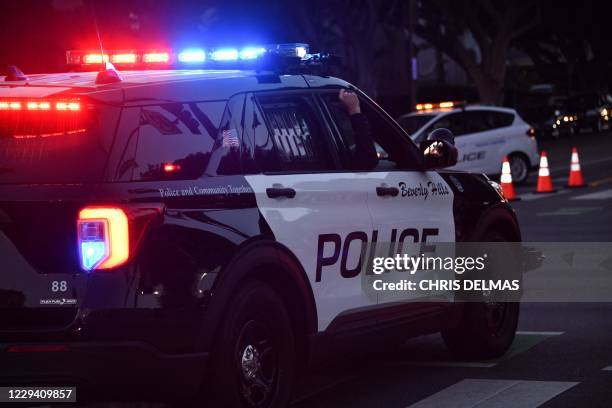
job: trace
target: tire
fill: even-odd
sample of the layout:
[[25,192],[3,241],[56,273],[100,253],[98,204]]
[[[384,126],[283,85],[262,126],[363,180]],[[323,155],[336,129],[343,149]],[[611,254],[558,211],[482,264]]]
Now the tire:
[[282,301],[270,286],[260,282],[253,281],[247,283],[237,294],[228,310],[213,352],[209,384],[204,384],[212,393],[214,407],[249,408],[277,408],[289,406],[296,365],[295,344],[290,318]]
[[[455,327],[442,332],[442,336],[447,347],[458,357],[470,359],[490,359],[502,356],[511,346],[515,336],[519,315],[520,303],[516,302],[466,302],[463,306],[463,312],[459,324]],[[486,233],[481,242],[500,242],[507,241],[500,233]]]
[[510,165],[512,176],[512,181],[516,184],[523,184],[527,179],[529,174],[529,170],[530,166],[527,158],[521,154],[512,154],[509,158]]

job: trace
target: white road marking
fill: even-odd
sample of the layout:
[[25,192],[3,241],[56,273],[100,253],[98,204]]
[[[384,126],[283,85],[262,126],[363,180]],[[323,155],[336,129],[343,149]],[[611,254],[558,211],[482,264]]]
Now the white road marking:
[[569,199],[571,200],[603,200],[612,199],[612,189],[607,189],[609,190],[604,190],[587,194],[576,196]]
[[[528,350],[532,345],[524,349],[519,346],[516,349],[517,343],[515,338],[515,342],[513,346],[506,355],[498,359],[486,361],[470,361],[438,360],[408,361],[390,361],[387,365],[394,366],[427,367],[446,367],[481,368],[490,368],[494,367],[501,362],[513,357]],[[550,337],[565,334],[561,331],[517,331],[516,336],[541,336]]]
[[570,192],[571,191],[566,189],[562,189],[552,193],[527,193],[518,195],[519,198],[524,201],[530,201],[549,197],[553,197],[559,195],[566,194]]
[[536,216],[570,216],[581,215],[585,213],[601,210],[604,208],[602,207],[565,207],[554,210],[556,211],[543,212],[536,213]]
[[497,362],[484,362],[462,361],[410,361],[408,362],[392,362],[388,364],[391,366],[400,366],[423,367],[453,367],[476,368],[491,368],[497,365]]
[[607,366],[602,369],[604,371],[612,371],[612,366]]
[[[302,392],[302,390],[298,389],[292,400],[292,404],[308,400],[308,399],[332,389],[340,385],[358,378],[358,375],[351,375],[349,376],[343,376],[339,378],[327,381],[321,387],[317,384],[306,384],[307,390]],[[306,380],[302,380],[303,383]]]
[[[580,164],[582,168],[595,164],[603,163],[605,162],[612,161],[612,158],[602,158],[604,159],[586,160],[582,161],[581,159]],[[569,173],[570,166],[564,167],[566,166],[559,168],[551,169],[551,174],[559,174],[565,172],[565,173]]]
[[502,408],[537,407],[578,384],[577,382],[502,380],[480,379],[464,379],[410,406],[410,408],[430,408],[451,407],[455,408],[496,407]]

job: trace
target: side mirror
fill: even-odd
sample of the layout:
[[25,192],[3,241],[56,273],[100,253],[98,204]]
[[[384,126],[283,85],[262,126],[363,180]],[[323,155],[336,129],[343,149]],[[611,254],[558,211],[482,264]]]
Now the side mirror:
[[440,128],[431,132],[427,139],[420,144],[420,151],[422,152],[424,159],[424,164],[426,169],[433,169],[444,168],[454,166],[457,162],[458,152],[454,144],[454,137],[448,129]]

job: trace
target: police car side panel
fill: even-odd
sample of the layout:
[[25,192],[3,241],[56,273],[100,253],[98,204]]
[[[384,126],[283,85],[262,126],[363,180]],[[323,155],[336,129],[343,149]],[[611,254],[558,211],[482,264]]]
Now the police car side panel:
[[485,175],[444,170],[439,172],[454,192],[453,213],[455,224],[456,238],[457,242],[478,241],[488,229],[494,229],[503,234],[507,239],[520,241],[521,235],[516,216],[508,202],[503,200],[499,195],[489,184]]
[[[422,250],[422,244],[440,242],[448,243],[455,241],[455,228],[453,214],[453,201],[454,193],[445,180],[435,171],[399,171],[373,172],[374,182],[368,190],[368,207],[373,219],[378,242],[390,244],[394,251],[418,256]],[[378,304],[388,306],[394,303],[412,300],[424,300],[424,294],[407,291],[380,291],[378,295]],[[400,190],[398,196],[377,196],[376,187],[382,185],[394,186]],[[401,273],[392,273],[385,277],[385,281],[406,279]],[[428,296],[433,298],[445,294],[429,292]]]
[[[53,329],[49,336],[78,340],[118,341],[129,340],[149,342],[162,350],[175,352],[193,347],[193,340],[217,275],[237,252],[240,245],[255,236],[273,236],[257,208],[253,194],[248,192],[248,184],[242,176],[226,176],[199,180],[158,183],[123,183],[82,186],[26,187],[11,187],[13,194],[22,198],[36,199],[36,191],[41,204],[31,217],[41,238],[55,240],[47,244],[75,259],[71,270],[56,269],[37,271],[23,254],[32,252],[21,246],[18,250],[3,232],[0,248],[8,273],[4,274],[1,296],[2,306],[14,316],[23,316],[19,326],[3,324],[0,328],[1,339],[41,340],[48,337],[39,332]],[[163,216],[153,222],[129,265],[108,271],[82,272],[77,264],[76,221],[79,208],[89,205],[152,206],[159,204],[165,206]],[[2,206],[3,229],[18,221],[25,226],[34,226],[18,217],[9,204]],[[171,191],[191,190],[202,193],[191,197],[173,196]],[[64,232],[54,238],[45,232],[60,223]],[[52,291],[53,281],[66,282],[67,290]],[[20,213],[33,208],[35,201],[20,204]],[[46,201],[61,196],[62,201],[55,204]],[[21,304],[22,311],[14,309]],[[52,224],[48,217],[55,217]]]
[[[370,297],[363,290],[359,275],[361,250],[364,237],[372,232],[373,226],[366,202],[368,187],[372,184],[366,175],[355,173],[318,173],[314,174],[279,175],[261,175],[245,176],[255,193],[258,206],[278,241],[286,246],[299,260],[309,279],[317,306],[318,330],[324,330],[341,311],[377,305],[377,297]],[[295,198],[269,198],[265,190],[276,184],[295,189],[296,193]]]
[[528,164],[532,167],[538,166],[539,162],[539,154],[537,142],[534,138],[530,138],[527,133],[529,126],[525,124],[524,126],[516,127],[512,127],[515,131],[507,137],[504,147],[505,151],[499,153],[503,160],[503,155],[509,155],[515,153],[522,153],[528,160]]

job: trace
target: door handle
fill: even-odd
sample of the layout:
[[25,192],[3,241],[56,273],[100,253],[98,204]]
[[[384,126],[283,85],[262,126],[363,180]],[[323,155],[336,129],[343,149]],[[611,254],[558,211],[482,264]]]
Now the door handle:
[[271,187],[273,188],[268,188],[266,189],[266,193],[269,198],[278,198],[283,197],[290,198],[294,198],[296,194],[296,192],[293,188],[275,187]]
[[376,187],[376,192],[378,196],[391,196],[396,197],[399,193],[399,189],[395,187],[379,186],[380,187]]

